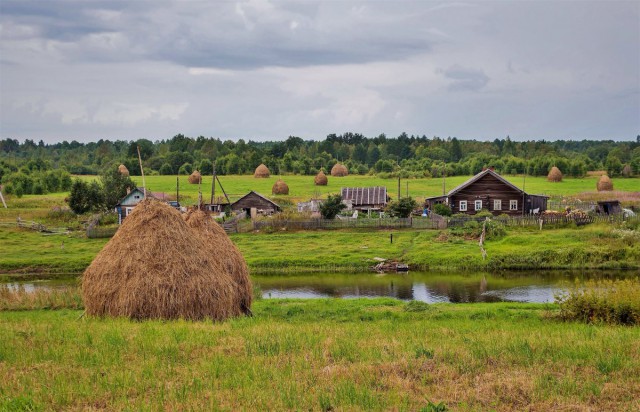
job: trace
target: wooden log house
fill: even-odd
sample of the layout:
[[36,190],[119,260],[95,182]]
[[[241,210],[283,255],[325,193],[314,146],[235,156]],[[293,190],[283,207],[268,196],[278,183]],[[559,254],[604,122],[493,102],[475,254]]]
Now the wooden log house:
[[527,214],[536,214],[544,212],[547,207],[548,196],[528,194],[502,177],[489,167],[442,196],[430,197],[425,200],[426,206],[431,209],[438,203],[448,205],[451,209],[453,214],[461,213],[474,215],[482,210],[487,210],[496,215],[505,214],[515,216]]

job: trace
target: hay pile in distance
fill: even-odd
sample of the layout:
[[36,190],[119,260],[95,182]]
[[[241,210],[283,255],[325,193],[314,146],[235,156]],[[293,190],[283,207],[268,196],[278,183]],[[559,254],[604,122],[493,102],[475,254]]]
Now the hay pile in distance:
[[187,224],[199,237],[199,246],[211,257],[215,259],[217,263],[226,268],[234,283],[235,290],[239,297],[242,312],[246,314],[251,314],[250,309],[253,297],[252,285],[249,276],[249,272],[245,261],[240,251],[228,236],[222,227],[217,223],[213,219],[207,212],[197,209],[193,209],[183,216]]
[[333,176],[340,177],[347,176],[348,174],[348,169],[343,165],[339,163],[336,163],[333,167],[331,171],[331,175]]
[[610,178],[606,175],[602,175],[598,181],[596,186],[598,191],[612,191],[613,189],[613,184]]
[[188,178],[188,182],[191,184],[200,184],[202,180],[202,177],[199,171],[198,170],[194,170]]
[[270,176],[270,172],[266,165],[262,164],[261,164],[255,169],[254,176],[256,178],[269,178]]
[[118,167],[118,170],[121,175],[126,176],[130,176],[129,170],[127,168],[124,164],[120,164]]
[[629,164],[626,164],[623,168],[621,172],[622,176],[627,177],[631,177],[632,173],[632,172],[631,168]]
[[279,179],[276,182],[272,187],[272,194],[277,195],[288,195],[289,193],[289,187],[283,180]]
[[100,316],[127,317],[133,319],[184,319],[197,320],[206,319],[221,320],[240,315],[242,310],[235,284],[226,267],[199,244],[199,236],[185,222],[179,212],[167,204],[148,197],[136,206],[113,237],[104,247],[85,271],[82,278],[82,296],[87,315]]
[[563,177],[562,173],[561,173],[560,169],[555,166],[553,166],[549,172],[547,178],[548,181],[553,182],[561,182]]
[[318,174],[316,175],[314,179],[314,183],[315,185],[319,185],[326,186],[328,183],[328,179],[323,170],[320,170]]

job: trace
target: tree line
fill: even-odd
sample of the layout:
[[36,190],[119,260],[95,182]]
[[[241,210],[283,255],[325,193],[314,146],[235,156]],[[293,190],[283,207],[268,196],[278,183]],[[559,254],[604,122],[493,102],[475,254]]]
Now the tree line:
[[[313,175],[322,169],[327,173],[337,163],[345,164],[351,174],[375,174],[381,177],[415,178],[448,175],[472,175],[487,167],[494,167],[497,172],[504,174],[546,175],[552,166],[557,166],[567,176],[582,177],[588,170],[606,170],[611,177],[623,174],[640,175],[640,136],[633,140],[625,141],[600,140],[514,141],[508,137],[491,141],[467,140],[402,134],[396,137],[388,137],[384,134],[374,137],[366,137],[362,134],[348,132],[340,135],[331,134],[321,141],[306,140],[292,135],[282,141],[255,142],[242,139],[235,141],[201,136],[194,138],[179,134],[165,140],[100,140],[96,142],[82,143],[75,141],[46,144],[42,141],[7,139],[0,140],[0,183],[10,190],[25,193],[45,193],[49,191],[68,190],[71,183],[68,174],[102,174],[124,164],[132,175],[140,175],[138,147],[146,175],[190,174],[195,169],[205,175],[213,173],[214,164],[218,174],[252,174],[259,164],[265,163],[273,174],[292,174]],[[55,170],[60,183],[52,174]]]

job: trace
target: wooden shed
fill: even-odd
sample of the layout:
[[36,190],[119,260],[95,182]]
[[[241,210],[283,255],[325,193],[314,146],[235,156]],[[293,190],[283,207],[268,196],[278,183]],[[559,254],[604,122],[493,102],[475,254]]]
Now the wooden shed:
[[341,194],[343,202],[347,205],[348,210],[359,210],[363,211],[376,210],[381,210],[385,208],[390,198],[387,193],[386,187],[380,186],[374,187],[353,187],[341,188]]
[[527,194],[491,169],[486,169],[450,191],[446,195],[426,198],[426,206],[432,209],[435,204],[441,203],[449,206],[454,214],[461,213],[473,215],[484,209],[495,215],[506,214],[510,215],[537,214],[546,211],[548,196]]
[[[136,187],[124,196],[115,207],[115,211],[118,215],[118,223],[120,224],[131,212],[138,203],[144,199],[145,195],[145,187]],[[167,202],[173,207],[180,209],[180,204],[176,201],[174,197],[163,192],[151,192],[147,190],[146,193],[146,197],[150,197]]]
[[252,191],[247,194],[235,202],[231,204],[231,208],[233,211],[240,212],[245,211],[248,216],[255,217],[256,214],[269,215],[281,211],[280,206],[264,196],[254,191]]
[[598,201],[597,203],[596,212],[600,214],[605,214],[610,215],[615,214],[619,214],[623,212],[622,207],[619,200],[610,200],[606,201]]

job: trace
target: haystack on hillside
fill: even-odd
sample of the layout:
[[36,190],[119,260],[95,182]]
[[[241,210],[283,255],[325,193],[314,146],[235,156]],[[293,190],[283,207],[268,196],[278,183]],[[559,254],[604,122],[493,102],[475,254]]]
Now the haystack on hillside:
[[202,180],[202,177],[199,171],[196,170],[191,173],[191,174],[188,178],[188,182],[191,184],[200,184]]
[[621,174],[625,177],[631,177],[632,173],[632,172],[631,168],[629,164],[626,164],[623,168]]
[[324,172],[324,171],[321,170],[315,177],[314,180],[315,185],[323,185],[323,186],[328,184],[328,179]]
[[121,175],[125,176],[129,176],[130,174],[127,168],[124,164],[120,164],[118,167],[118,170]]
[[548,181],[553,182],[561,182],[563,177],[562,173],[561,173],[560,169],[555,166],[553,166],[549,172],[547,178]]
[[182,218],[179,212],[164,202],[148,198],[137,204],[115,235],[105,246],[85,271],[82,280],[82,295],[87,314],[97,316],[122,316],[134,319],[210,319],[221,320],[242,314],[241,306],[235,283],[224,266],[203,247],[194,247],[194,239],[197,235]]
[[256,178],[266,178],[270,177],[270,172],[266,165],[262,164],[261,164],[255,169],[254,176]]
[[600,191],[612,191],[613,189],[613,184],[611,180],[607,175],[602,175],[604,176],[601,176],[597,183],[597,190]]
[[242,254],[228,236],[222,227],[213,220],[210,215],[203,211],[195,209],[190,211],[183,216],[188,226],[194,230],[199,238],[199,246],[219,264],[225,267],[233,280],[236,292],[238,294],[242,311],[246,314],[250,313],[250,309],[252,301],[253,295],[252,287],[247,266]]
[[289,188],[287,184],[282,180],[278,179],[272,188],[272,194],[277,195],[288,195],[289,193]]
[[348,169],[344,165],[337,163],[332,167],[331,174],[333,176],[340,177],[347,176],[348,174]]

